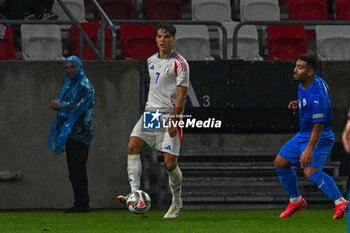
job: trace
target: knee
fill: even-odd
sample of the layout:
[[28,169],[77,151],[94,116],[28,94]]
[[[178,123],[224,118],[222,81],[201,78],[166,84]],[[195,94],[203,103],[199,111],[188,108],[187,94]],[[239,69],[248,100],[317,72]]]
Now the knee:
[[318,170],[318,168],[308,167],[309,168],[305,168],[304,171],[304,175],[308,180],[309,178],[314,172]]
[[133,154],[132,151],[134,150],[134,146],[132,142],[129,142],[128,145],[128,154]]
[[274,161],[274,167],[279,168],[289,168],[290,166],[290,162],[287,160],[278,155],[277,155]]
[[176,164],[172,163],[167,163],[165,164],[168,171],[172,171],[178,166]]
[[140,148],[137,144],[132,141],[129,141],[128,146],[128,154],[139,154],[140,152]]
[[281,168],[280,164],[277,158],[275,158],[274,163],[274,167],[279,168]]
[[164,160],[165,165],[168,171],[173,171],[177,166],[177,165],[176,161],[170,160]]

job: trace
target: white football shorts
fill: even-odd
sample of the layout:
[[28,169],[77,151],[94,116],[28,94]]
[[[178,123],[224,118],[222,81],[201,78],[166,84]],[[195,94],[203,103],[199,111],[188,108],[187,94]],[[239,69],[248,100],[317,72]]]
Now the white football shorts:
[[153,148],[154,148],[161,152],[165,152],[176,156],[179,156],[180,144],[180,140],[179,135],[172,137],[171,138],[168,132],[168,128],[162,126],[161,124],[161,128],[157,129],[145,129],[143,126],[143,115],[139,120],[135,125],[130,136],[130,137],[135,136],[140,138],[144,140],[147,144]]

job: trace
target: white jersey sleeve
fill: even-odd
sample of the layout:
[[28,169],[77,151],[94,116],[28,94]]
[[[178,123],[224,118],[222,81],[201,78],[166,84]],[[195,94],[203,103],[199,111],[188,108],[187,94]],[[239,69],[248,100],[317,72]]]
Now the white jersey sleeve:
[[189,67],[187,62],[181,55],[177,54],[175,57],[174,62],[174,68],[176,76],[176,85],[179,86],[183,86],[188,87],[189,85]]

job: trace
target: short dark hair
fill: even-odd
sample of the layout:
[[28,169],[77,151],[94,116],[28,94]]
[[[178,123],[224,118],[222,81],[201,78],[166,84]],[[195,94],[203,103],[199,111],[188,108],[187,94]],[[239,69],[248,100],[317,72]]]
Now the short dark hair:
[[171,36],[175,36],[176,32],[176,28],[172,25],[173,24],[165,23],[162,22],[158,24],[155,29],[155,35],[157,35],[159,29],[164,29],[169,32]]
[[316,72],[318,64],[317,60],[315,56],[311,54],[303,54],[299,56],[298,59],[303,61],[307,62],[308,66],[310,66],[312,70],[313,69]]

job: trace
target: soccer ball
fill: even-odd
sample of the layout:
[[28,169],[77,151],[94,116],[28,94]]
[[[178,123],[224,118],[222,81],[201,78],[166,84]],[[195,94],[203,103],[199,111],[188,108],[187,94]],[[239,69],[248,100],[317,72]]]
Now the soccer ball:
[[141,190],[137,190],[133,192],[127,200],[126,205],[129,211],[133,213],[140,214],[147,212],[150,208],[151,204],[151,200],[149,195],[145,192]]

